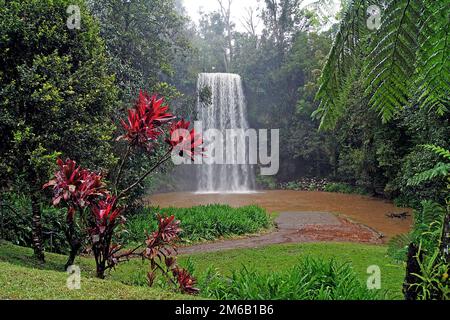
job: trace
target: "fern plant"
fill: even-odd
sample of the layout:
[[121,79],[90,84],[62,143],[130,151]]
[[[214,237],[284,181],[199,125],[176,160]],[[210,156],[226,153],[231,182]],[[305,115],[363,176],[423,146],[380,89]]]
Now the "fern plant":
[[379,2],[367,0],[354,0],[350,4],[344,16],[321,76],[319,89],[316,97],[320,104],[312,117],[320,119],[320,129],[332,128],[345,111],[346,106],[340,103],[349,79],[354,76],[353,67],[361,68],[365,80],[365,92],[369,99],[370,106],[379,113],[384,122],[391,120],[397,112],[405,106],[415,103],[424,108],[435,110],[440,116],[448,112],[450,85],[450,64],[449,60],[450,44],[449,38],[450,2],[430,0],[385,0],[382,10],[381,25],[378,31],[370,33],[367,27],[367,8],[371,5],[380,5]]
[[431,169],[417,174],[412,178],[408,181],[408,185],[412,186],[416,186],[427,181],[430,181],[438,177],[450,177],[450,151],[438,146],[432,145],[424,145],[423,147],[435,153],[449,161],[445,163],[439,162],[435,167]]
[[389,256],[398,261],[404,261],[407,253],[409,244],[414,243],[421,246],[421,250],[425,252],[434,252],[440,245],[443,223],[446,212],[445,208],[439,204],[429,200],[421,201],[421,210],[414,210],[414,223],[412,231],[410,233],[398,235],[392,238],[389,243],[388,252]]
[[442,257],[438,248],[432,254],[425,256],[423,260],[418,259],[421,273],[419,274],[414,274],[420,281],[411,286],[418,291],[418,300],[450,300],[450,282],[448,277],[448,273],[450,266]]

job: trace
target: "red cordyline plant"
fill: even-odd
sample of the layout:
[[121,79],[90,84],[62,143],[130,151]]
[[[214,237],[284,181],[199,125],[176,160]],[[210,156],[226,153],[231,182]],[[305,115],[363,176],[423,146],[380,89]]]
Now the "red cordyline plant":
[[58,206],[63,200],[68,208],[66,236],[70,247],[70,251],[69,258],[66,264],[66,269],[73,264],[75,258],[82,245],[81,240],[75,235],[75,227],[74,216],[77,211],[82,212],[86,208],[93,204],[99,197],[103,197],[109,193],[106,187],[105,183],[103,183],[101,175],[78,166],[75,161],[69,159],[64,162],[58,158],[57,163],[59,169],[55,174],[54,178],[44,185],[44,188],[53,187],[53,205]]
[[[158,229],[154,232],[147,236],[147,240],[133,250],[123,251],[119,245],[111,243],[117,227],[124,223],[125,219],[123,215],[125,207],[121,202],[131,190],[135,188],[147,177],[170,158],[173,151],[180,156],[193,160],[195,156],[203,154],[202,144],[203,140],[193,129],[189,130],[190,123],[183,120],[176,122],[171,122],[175,118],[164,104],[164,100],[141,91],[133,109],[128,110],[128,121],[121,121],[125,134],[119,137],[118,141],[124,140],[128,142],[127,151],[123,157],[117,171],[114,187],[114,192],[108,190],[102,175],[77,166],[76,162],[69,159],[64,162],[58,158],[59,169],[53,178],[43,188],[53,187],[53,206],[64,204],[68,209],[68,230],[67,234],[68,240],[71,245],[71,253],[66,266],[73,264],[76,255],[81,246],[81,241],[74,236],[74,221],[77,211],[82,216],[88,233],[96,263],[97,271],[97,277],[104,278],[106,270],[113,268],[122,261],[126,261],[134,257],[140,257],[150,260],[150,271],[148,275],[148,284],[152,285],[157,273],[160,272],[183,293],[195,294],[199,291],[194,286],[196,281],[187,271],[178,267],[176,263],[176,257],[177,252],[175,243],[178,239],[181,230],[179,226],[180,222],[175,220],[174,216],[166,217],[158,216]],[[167,152],[155,162],[153,166],[136,181],[122,191],[117,190],[117,186],[120,179],[124,165],[133,148],[141,148],[150,152],[156,144],[160,136],[167,132],[171,135],[165,141],[168,147]]]
[[196,154],[203,154],[203,140],[200,134],[196,134],[195,129],[189,131],[190,123],[183,119],[177,122],[172,124],[170,128],[170,138],[165,141],[171,146],[173,151],[177,153],[181,157],[185,157],[194,160]]

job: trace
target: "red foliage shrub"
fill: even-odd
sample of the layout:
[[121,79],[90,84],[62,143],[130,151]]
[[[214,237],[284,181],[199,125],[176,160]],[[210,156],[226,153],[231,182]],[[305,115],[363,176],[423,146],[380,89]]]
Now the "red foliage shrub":
[[[126,220],[123,216],[124,208],[119,204],[130,190],[136,187],[150,174],[171,157],[166,156],[171,152],[176,151],[182,156],[187,156],[193,160],[194,155],[204,152],[201,148],[203,141],[200,135],[196,134],[194,129],[189,131],[190,123],[182,120],[172,124],[170,122],[174,117],[168,110],[163,99],[157,99],[156,95],[151,97],[146,93],[141,91],[133,109],[128,110],[128,122],[121,121],[125,134],[116,140],[127,140],[129,145],[128,150],[134,147],[142,147],[150,151],[158,137],[166,133],[164,124],[169,124],[171,137],[165,141],[169,144],[169,150],[152,168],[129,187],[113,195],[106,187],[102,175],[77,166],[75,161],[68,159],[64,162],[58,158],[59,169],[53,178],[43,188],[53,187],[53,205],[57,206],[63,203],[68,207],[68,240],[72,248],[69,261],[73,261],[74,257],[77,253],[80,241],[75,241],[74,220],[75,212],[91,214],[83,217],[90,237],[97,268],[97,277],[104,278],[105,271],[114,267],[122,261],[135,257],[141,257],[149,260],[151,269],[148,275],[148,283],[152,286],[158,270],[183,293],[195,294],[199,291],[193,287],[195,280],[187,271],[178,267],[176,263],[176,242],[181,231],[179,221],[175,220],[175,216],[167,217],[158,216],[158,229],[147,237],[145,243],[132,250],[121,252],[120,245],[112,244],[112,240],[117,227]],[[123,165],[129,155],[127,151],[123,158],[115,181],[119,180]]]

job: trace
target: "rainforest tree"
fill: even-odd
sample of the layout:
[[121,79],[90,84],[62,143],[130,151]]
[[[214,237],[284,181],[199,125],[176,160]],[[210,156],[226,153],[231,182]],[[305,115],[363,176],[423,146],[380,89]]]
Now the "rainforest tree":
[[[2,185],[15,186],[15,191],[26,193],[31,199],[33,215],[32,227],[33,231],[33,244],[36,256],[43,261],[43,254],[40,217],[41,187],[54,167],[55,160],[60,155],[82,159],[82,164],[101,171],[115,163],[115,159],[111,151],[110,141],[115,128],[110,117],[117,104],[117,90],[114,83],[114,78],[108,72],[104,43],[99,34],[99,29],[82,1],[62,0],[29,0],[25,1],[0,1],[0,129],[2,133],[0,147],[0,162]],[[67,22],[69,15],[67,11],[69,5],[78,5],[81,13],[80,29],[69,29]]]

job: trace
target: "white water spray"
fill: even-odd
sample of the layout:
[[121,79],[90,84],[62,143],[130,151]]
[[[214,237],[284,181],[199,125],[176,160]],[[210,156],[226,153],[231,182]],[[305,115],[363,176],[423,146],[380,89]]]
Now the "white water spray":
[[[197,106],[197,112],[198,120],[203,122],[203,130],[214,129],[220,130],[225,134],[225,129],[248,129],[248,124],[246,116],[246,106],[241,77],[235,74],[219,73],[200,73],[198,79],[198,92],[207,87],[211,90],[211,105],[206,105],[199,100]],[[221,165],[213,164],[204,164],[199,166],[197,171],[198,181],[197,189],[199,193],[245,193],[252,192],[255,187],[255,176],[252,166],[245,164],[225,164]],[[246,147],[246,142],[237,140],[237,148],[223,150],[234,159],[237,155],[237,150],[241,150]]]

